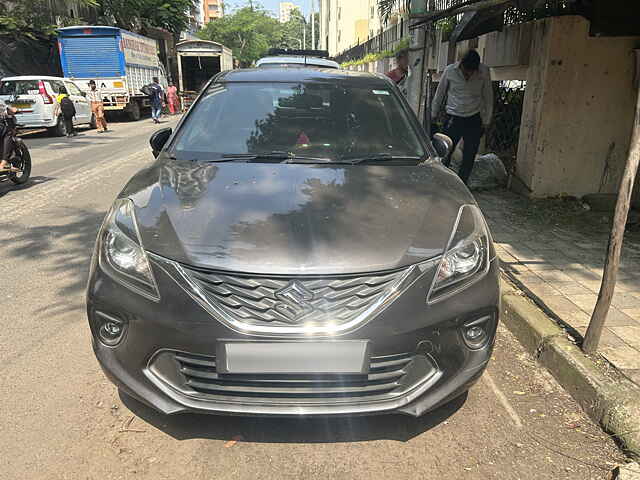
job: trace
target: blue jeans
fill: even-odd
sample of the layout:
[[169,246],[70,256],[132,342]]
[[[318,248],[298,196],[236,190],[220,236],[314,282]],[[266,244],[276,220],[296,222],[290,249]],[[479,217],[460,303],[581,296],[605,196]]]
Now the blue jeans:
[[160,104],[156,105],[154,104],[153,103],[151,107],[152,111],[152,118],[155,120],[159,120],[162,110],[162,105]]

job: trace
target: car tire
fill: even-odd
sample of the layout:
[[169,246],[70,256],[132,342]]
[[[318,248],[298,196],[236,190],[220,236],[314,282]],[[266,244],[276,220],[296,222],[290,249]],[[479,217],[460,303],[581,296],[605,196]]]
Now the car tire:
[[55,136],[62,137],[66,135],[67,133],[65,124],[61,115],[60,117],[59,115],[56,125],[47,129],[50,134],[50,135]]
[[92,129],[96,129],[97,127],[97,122],[95,114],[92,113],[91,118],[89,124],[89,128]]
[[130,101],[130,102],[126,111],[129,119],[131,121],[136,121],[140,120],[141,116],[141,108],[139,102],[135,100]]

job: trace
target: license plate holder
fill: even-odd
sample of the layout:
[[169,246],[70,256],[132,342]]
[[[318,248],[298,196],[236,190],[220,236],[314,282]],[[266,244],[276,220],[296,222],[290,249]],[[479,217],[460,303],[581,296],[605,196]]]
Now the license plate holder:
[[340,374],[367,374],[369,370],[370,344],[369,340],[323,341],[302,341],[298,342],[284,341],[246,341],[222,340],[217,343],[216,350],[216,371],[221,374]]

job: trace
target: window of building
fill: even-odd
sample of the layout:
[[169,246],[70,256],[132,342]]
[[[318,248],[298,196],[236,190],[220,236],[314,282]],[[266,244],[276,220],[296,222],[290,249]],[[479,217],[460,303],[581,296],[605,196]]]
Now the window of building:
[[338,7],[337,15],[337,19],[340,20],[341,18],[341,7]]
[[373,5],[372,7],[371,5],[370,12],[370,18],[373,19],[374,17],[375,10]]
[[219,6],[216,4],[209,4],[208,7],[209,11],[218,12],[219,10]]
[[341,30],[338,30],[338,42],[342,41],[341,40]]

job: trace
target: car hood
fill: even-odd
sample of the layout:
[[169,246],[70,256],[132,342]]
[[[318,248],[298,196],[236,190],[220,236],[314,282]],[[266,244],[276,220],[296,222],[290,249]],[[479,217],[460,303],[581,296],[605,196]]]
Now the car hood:
[[266,164],[246,163],[207,163],[161,160],[133,177],[121,195],[133,200],[144,248],[158,255],[197,267],[276,275],[303,275],[356,273],[394,269],[441,255],[450,236],[460,205],[473,202],[472,197],[455,175],[436,162],[419,166]]

